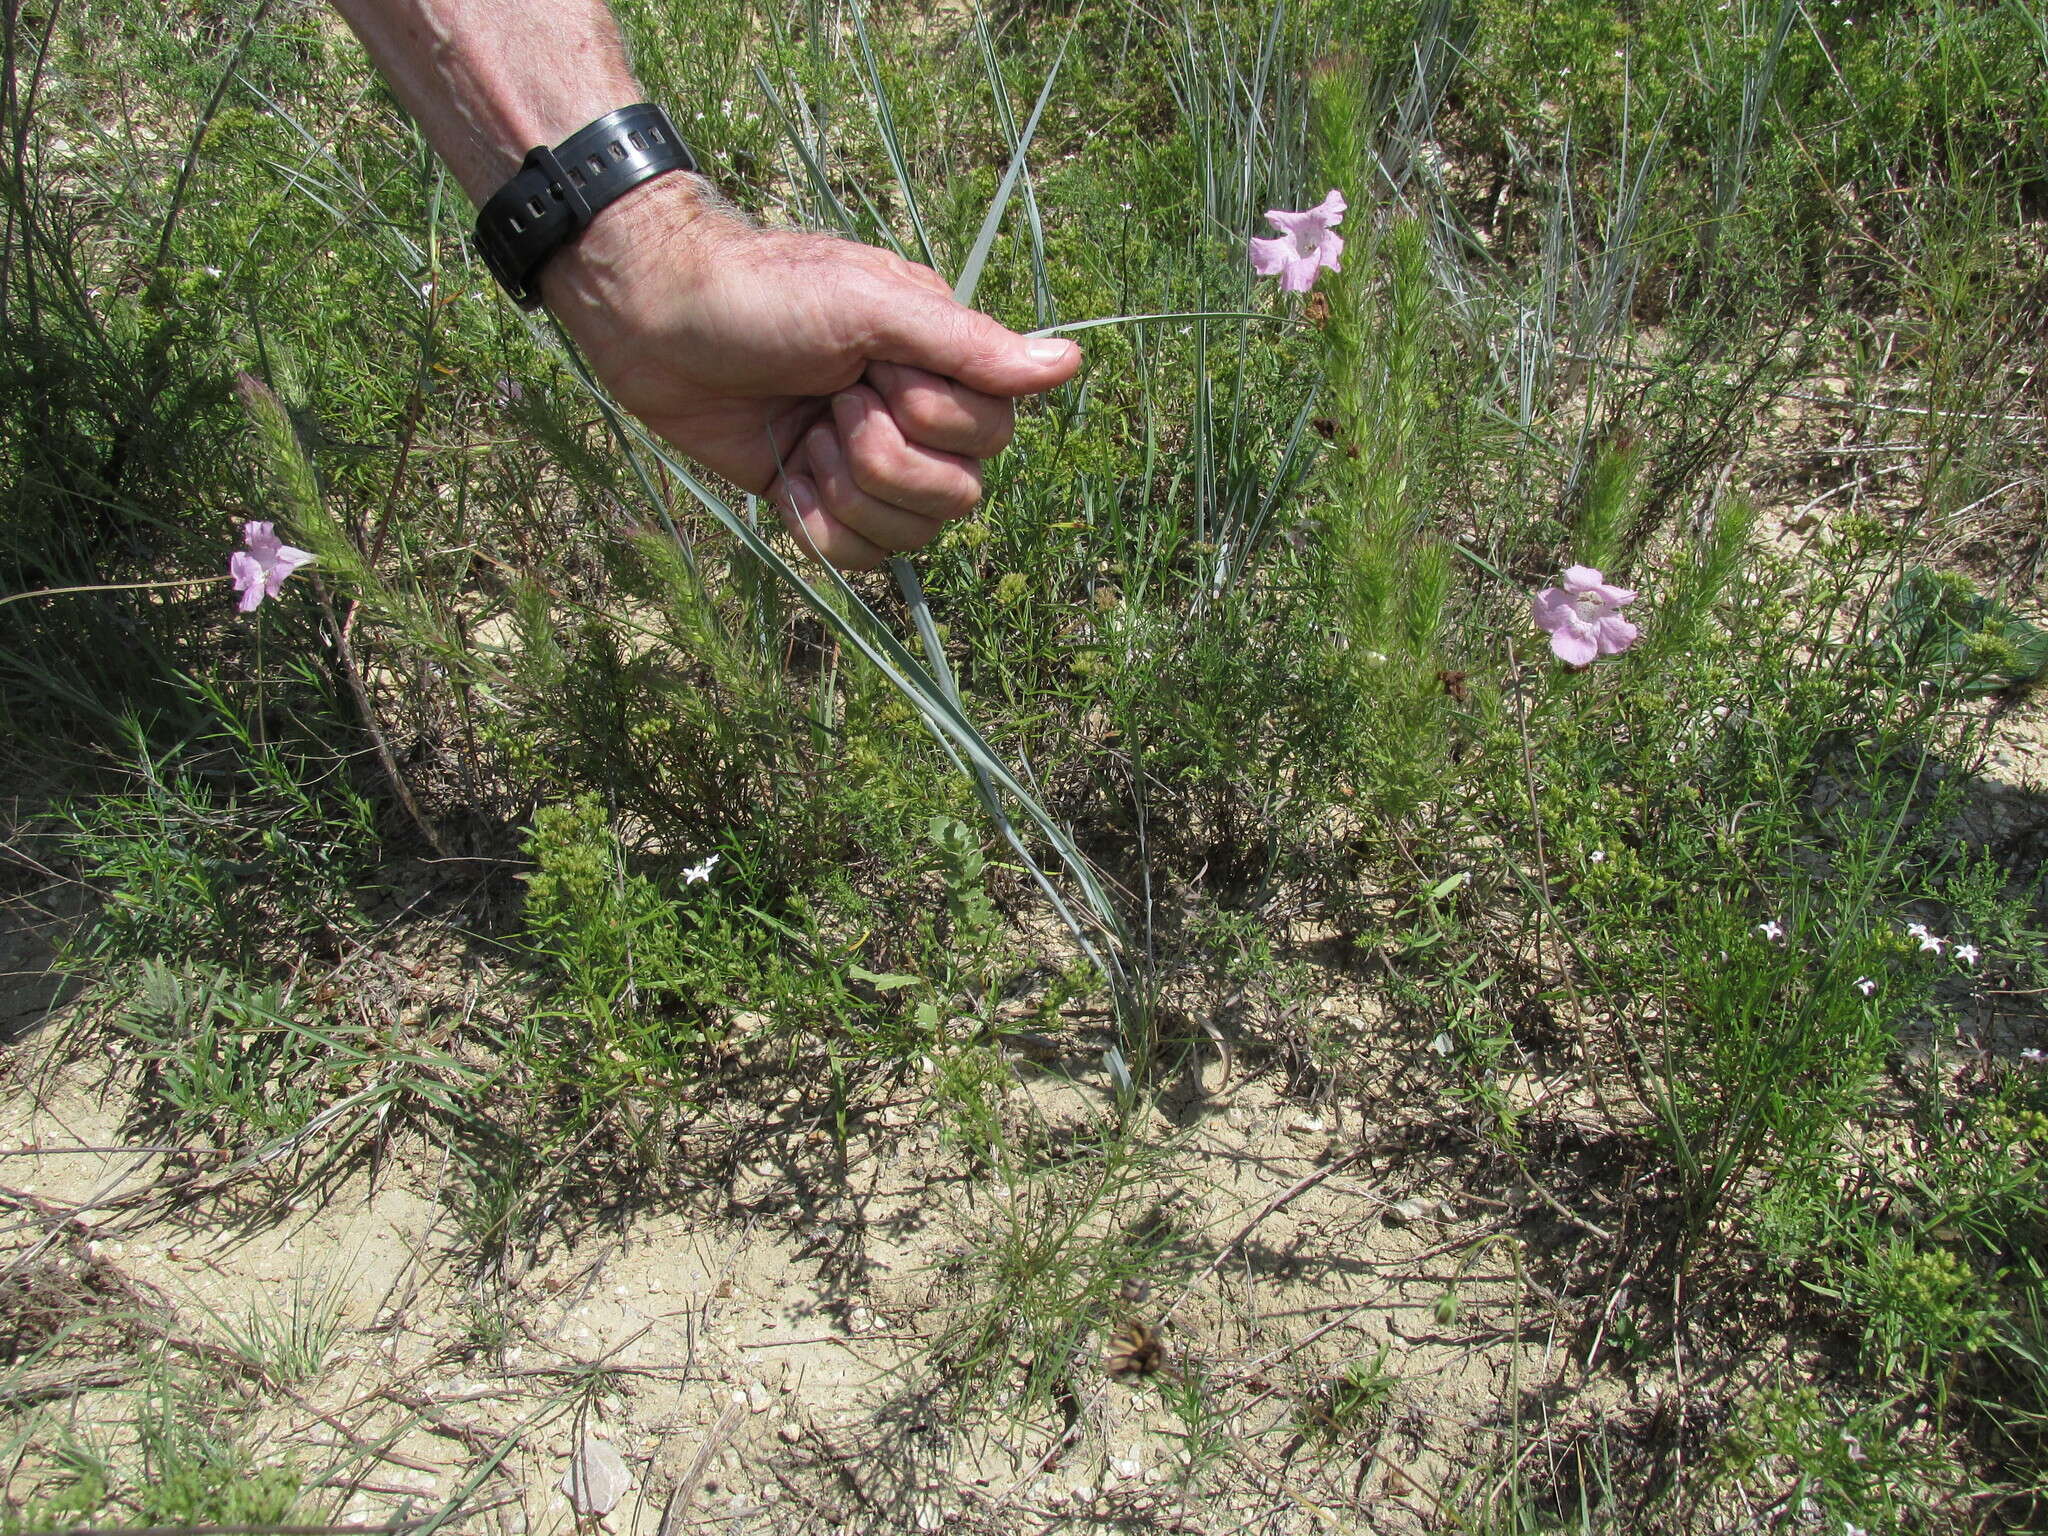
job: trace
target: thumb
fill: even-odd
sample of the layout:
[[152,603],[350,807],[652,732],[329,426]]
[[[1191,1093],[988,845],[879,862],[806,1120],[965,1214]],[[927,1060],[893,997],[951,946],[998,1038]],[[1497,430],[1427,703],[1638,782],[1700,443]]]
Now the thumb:
[[871,329],[870,360],[906,364],[952,379],[985,395],[1012,397],[1039,393],[1065,382],[1077,371],[1083,354],[1074,342],[1053,338],[1027,338],[1010,331],[991,318],[949,298],[907,285],[892,288],[876,300],[879,310]]

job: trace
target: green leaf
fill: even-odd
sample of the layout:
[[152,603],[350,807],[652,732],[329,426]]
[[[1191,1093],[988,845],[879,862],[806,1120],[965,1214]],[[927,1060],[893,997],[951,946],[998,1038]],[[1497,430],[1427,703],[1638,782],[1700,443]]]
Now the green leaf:
[[2048,670],[2048,631],[2018,616],[2003,601],[1977,593],[1962,575],[1915,566],[1905,571],[1887,606],[1884,636],[1905,660],[1960,695],[1980,696],[2035,682]]
[[923,984],[923,977],[900,973],[877,973],[858,966],[848,966],[847,973],[854,978],[867,983],[878,991],[887,992]]

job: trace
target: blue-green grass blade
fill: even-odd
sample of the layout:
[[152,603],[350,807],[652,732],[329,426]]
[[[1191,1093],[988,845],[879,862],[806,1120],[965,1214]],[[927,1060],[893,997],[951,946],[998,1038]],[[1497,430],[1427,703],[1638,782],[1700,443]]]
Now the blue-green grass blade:
[[1292,319],[1288,315],[1225,311],[1197,311],[1193,312],[1164,312],[1110,316],[1049,326],[1024,333],[1027,337],[1036,338],[1074,333],[1108,325],[1164,321],[1255,320],[1286,322]]
[[[933,733],[959,772],[975,786],[978,798],[1023,867],[1029,873],[1092,964],[1120,991],[1126,983],[1114,949],[1106,954],[1094,943],[1089,926],[1076,915],[1020,838],[994,783],[978,765],[962,757],[952,741],[936,729]],[[914,565],[902,556],[893,557],[889,564],[927,655],[934,678],[957,709],[963,709],[957,687]]]
[[1231,579],[1242,576],[1259,541],[1282,492],[1292,487],[1294,480],[1294,469],[1299,457],[1305,429],[1320,395],[1313,389],[1304,401],[1293,422],[1286,448],[1256,512],[1245,527],[1227,565],[1219,564],[1218,579],[1219,594]]
[[743,517],[710,491],[697,476],[650,433],[616,407],[589,376],[580,359],[573,352],[580,377],[613,427],[632,447],[653,457],[694,499],[788,589],[797,594],[827,627],[874,665],[896,690],[918,709],[930,728],[945,735],[992,783],[1015,802],[1058,853],[1084,895],[1091,915],[1114,941],[1122,938],[1114,910],[1094,871],[1073,840],[1002,761],[946,690],[892,633],[841,574],[828,565],[823,567],[842,598],[864,622],[857,622],[832,603]]
[[764,69],[758,63],[753,66],[756,81],[783,131],[785,137],[801,161],[814,194],[843,234],[856,234],[855,220],[833,189],[823,167],[813,153],[796,118],[789,112]]
[[857,0],[851,0],[849,7],[867,79],[878,131],[897,183],[924,264],[934,268],[938,266],[921,211],[865,24],[863,9]]
[[[1021,188],[1032,259],[1034,318],[1039,325],[1054,323],[1058,317],[1047,273],[1044,231],[1032,179],[1028,173],[1022,177]],[[996,107],[1005,145],[1014,151],[1018,142],[1017,127],[983,10],[977,6],[974,11],[975,35]]]
[[[1024,171],[1025,158],[1057,79],[1073,34],[1071,26],[1043,83],[1033,109],[1017,141],[1008,166],[954,287],[954,297],[959,303],[971,305],[1006,209]],[[1001,82],[998,75],[993,83],[1000,94]]]

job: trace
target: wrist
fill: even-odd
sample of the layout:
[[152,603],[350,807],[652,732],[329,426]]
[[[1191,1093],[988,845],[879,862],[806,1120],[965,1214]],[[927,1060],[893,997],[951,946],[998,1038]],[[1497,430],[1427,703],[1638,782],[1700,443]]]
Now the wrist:
[[[623,208],[615,220],[605,216],[636,192],[675,174],[696,172],[696,160],[665,112],[656,104],[642,102],[601,115],[555,145],[534,147],[514,174],[481,205],[474,229],[474,246],[493,275],[522,308],[537,309],[544,302],[541,281],[551,264],[603,218],[605,230],[627,232],[644,221]],[[666,224],[690,222],[689,212],[702,203],[702,189],[692,188],[680,212],[671,200]],[[616,244],[615,237],[592,246],[600,256],[632,248]]]
[[677,170],[635,187],[603,209],[576,239],[556,252],[539,274],[538,285],[544,304],[575,334],[582,325],[626,314],[636,293],[645,292],[646,275],[658,271],[667,274],[662,289],[699,262],[709,226],[728,218],[709,180],[698,173]]
[[612,112],[648,98],[628,74],[622,77],[565,83],[564,88],[527,97],[493,96],[487,109],[474,113],[479,144],[473,160],[481,169],[481,184],[467,188],[478,207],[520,168],[528,152],[537,146],[556,147],[584,126]]
[[396,94],[479,206],[516,171],[535,145],[555,145],[587,122],[645,98],[629,66],[617,25],[601,0],[566,0],[548,7],[510,4],[507,0],[334,0],[335,6],[361,39]]

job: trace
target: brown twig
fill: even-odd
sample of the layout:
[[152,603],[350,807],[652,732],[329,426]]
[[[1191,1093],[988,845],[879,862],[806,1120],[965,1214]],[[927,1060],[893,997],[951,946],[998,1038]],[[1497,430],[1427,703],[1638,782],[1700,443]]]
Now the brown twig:
[[673,1536],[681,1517],[685,1514],[712,1462],[737,1425],[744,1411],[742,1403],[729,1401],[699,1447],[689,1466],[668,1500],[655,1536]]
[[1198,1286],[1218,1270],[1227,1259],[1262,1223],[1302,1194],[1362,1157],[1367,1149],[1361,1146],[1314,1170],[1274,1196],[1219,1249],[1207,1266],[1187,1283],[1160,1317],[1161,1326],[1170,1321]]
[[92,1390],[123,1385],[134,1377],[136,1371],[121,1365],[97,1365],[68,1370],[60,1369],[20,1372],[0,1381],[0,1405],[14,1407],[61,1398],[75,1397]]
[[342,1436],[349,1446],[375,1459],[414,1470],[438,1474],[445,1469],[438,1464],[379,1446],[357,1433],[338,1417],[319,1408],[288,1387],[280,1386],[279,1390],[298,1407]]
[[16,1536],[384,1536],[416,1529],[431,1523],[433,1516],[418,1519],[380,1524],[267,1525],[241,1526],[217,1525],[184,1525],[136,1527],[76,1525],[52,1530],[19,1532]]
[[312,586],[332,637],[343,678],[390,787],[405,812],[437,856],[450,857],[448,848],[421,810],[394,757],[363,682],[346,628],[337,618],[324,586],[317,578],[312,578]]

